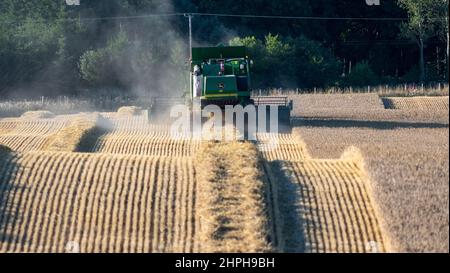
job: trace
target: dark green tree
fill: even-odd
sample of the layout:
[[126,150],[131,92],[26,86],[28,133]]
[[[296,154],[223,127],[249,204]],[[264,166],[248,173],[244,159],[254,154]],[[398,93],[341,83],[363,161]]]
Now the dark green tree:
[[[401,24],[401,29],[400,36],[406,38],[413,40],[419,48],[419,58],[420,80],[422,83],[425,79],[425,60],[424,53],[427,42],[430,38],[439,34],[436,23],[440,21],[439,17],[442,13],[443,8],[442,3],[447,2],[440,0],[398,0],[398,4],[407,11],[409,17],[407,22]],[[448,2],[446,6],[448,8]]]

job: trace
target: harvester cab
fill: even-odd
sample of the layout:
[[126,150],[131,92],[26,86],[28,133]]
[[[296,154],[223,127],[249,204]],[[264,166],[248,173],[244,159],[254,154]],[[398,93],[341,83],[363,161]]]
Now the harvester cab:
[[246,48],[242,46],[232,46],[228,47],[223,46],[213,47],[192,48],[191,72],[190,81],[190,93],[193,101],[199,101],[203,109],[207,105],[212,104],[220,106],[241,104],[244,105],[252,103],[250,97],[250,61],[246,53]]

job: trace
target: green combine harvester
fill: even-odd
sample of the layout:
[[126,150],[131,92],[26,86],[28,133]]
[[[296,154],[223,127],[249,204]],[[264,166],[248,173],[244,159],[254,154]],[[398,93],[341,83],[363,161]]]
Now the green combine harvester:
[[251,62],[248,58],[245,47],[204,47],[202,48],[192,48],[192,56],[190,76],[190,91],[192,99],[200,101],[202,108],[207,105],[212,104],[220,106],[240,104],[244,106],[252,103],[250,91],[250,70]]
[[[223,108],[227,105],[243,105],[241,106],[253,105],[256,107],[265,107],[269,105],[276,105],[278,108],[278,120],[281,125],[290,125],[290,113],[292,109],[292,102],[285,96],[279,96],[251,97],[251,68],[254,62],[248,58],[246,47],[242,46],[218,46],[216,47],[193,47],[191,53],[192,58],[189,68],[189,90],[188,103],[192,104],[200,104],[202,109],[208,105],[216,105]],[[179,98],[153,98],[150,114],[157,115],[162,108],[166,109],[175,104],[186,103],[186,100]]]

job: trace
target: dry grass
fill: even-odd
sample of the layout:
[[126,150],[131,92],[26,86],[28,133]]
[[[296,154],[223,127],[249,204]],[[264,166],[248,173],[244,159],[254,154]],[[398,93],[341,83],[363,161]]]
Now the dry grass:
[[423,86],[413,83],[411,84],[399,84],[395,86],[383,85],[374,86],[352,87],[339,88],[335,87],[306,89],[276,89],[254,90],[252,95],[257,96],[261,95],[266,96],[271,96],[309,94],[324,94],[333,95],[350,94],[348,95],[357,94],[377,94],[381,96],[395,96],[399,97],[422,96],[449,96],[449,88],[448,84],[431,84],[427,86]]
[[81,111],[91,111],[97,107],[100,102],[104,101],[97,98],[97,102],[92,101],[75,99],[66,97],[65,99],[59,98],[57,99],[53,98],[47,98],[43,101],[40,99],[32,100],[28,99],[20,100],[0,100],[0,117],[19,117],[24,113],[28,111],[49,111],[58,115],[63,114],[73,114],[77,113]]
[[268,241],[269,228],[265,198],[266,185],[262,177],[263,173],[260,165],[258,152],[254,144],[237,142],[221,143],[210,142],[205,144],[196,156],[197,172],[199,184],[198,198],[200,221],[200,239],[202,243],[202,251],[211,252],[266,252],[272,249]]
[[0,135],[6,134],[10,132],[15,129],[15,128],[18,124],[18,122],[17,122],[12,119],[0,119]]
[[358,148],[354,146],[349,146],[351,147],[346,148],[343,153],[342,153],[340,158],[341,160],[354,162],[360,165],[360,168],[364,169],[363,168],[365,167],[365,163],[364,158],[361,152]]
[[[104,127],[102,118],[95,114],[71,116],[68,123],[50,136],[44,151],[17,153],[11,157],[0,159],[0,180],[5,182],[0,185],[0,195],[6,196],[0,205],[0,252],[64,252],[67,242],[79,243],[81,252],[197,252],[201,251],[260,252],[270,251],[265,185],[262,179],[258,152],[254,145],[247,143],[210,144],[202,152],[206,155],[195,160],[191,157],[199,146],[181,139],[168,139],[168,133],[145,123],[140,116],[121,118],[114,115],[110,117],[111,124],[103,135],[94,137],[98,144],[114,134],[115,139],[124,138],[117,152],[122,154],[111,154],[102,149],[97,153],[76,153],[80,144],[86,145],[85,135],[99,127]],[[21,125],[13,131],[20,133],[23,129],[31,135],[48,131],[48,125],[39,120]],[[166,154],[170,157],[139,156],[128,154],[142,151],[138,146],[144,149],[149,148],[144,154]],[[150,141],[146,144],[139,142],[141,138]],[[204,176],[196,178],[196,171]],[[216,175],[222,179],[215,181]]]
[[[117,113],[89,114],[48,119],[9,119],[0,121],[0,143],[14,151],[0,147],[0,153],[11,155],[0,158],[0,185],[0,196],[6,196],[0,205],[0,252],[63,252],[68,241],[78,242],[82,252],[264,252],[272,251],[305,252],[360,252],[373,251],[372,240],[379,251],[392,250],[386,233],[399,251],[448,251],[448,114],[440,111],[385,110],[380,99],[372,94],[346,95],[318,95],[298,96],[295,113],[299,115],[293,122],[299,127],[294,134],[278,134],[275,142],[269,135],[259,134],[257,143],[225,142],[201,142],[185,139],[173,139],[166,127],[149,124],[145,112],[136,107],[127,107]],[[40,151],[43,147],[52,151]]]
[[108,253],[114,252],[196,252],[199,246],[195,238],[197,233],[195,216],[196,184],[193,162],[187,158],[148,157],[57,152],[31,152],[15,154],[11,159],[0,158],[0,197],[0,253],[9,252],[65,252],[68,242],[78,243],[80,252]]
[[377,94],[371,93],[364,94],[314,94],[294,95],[288,96],[293,101],[294,107],[293,116],[303,116],[307,113],[313,113],[317,111],[322,111],[328,109],[352,109],[357,108],[366,110],[379,110],[384,109],[383,103]]
[[379,225],[379,216],[375,211],[373,202],[370,197],[371,192],[367,185],[368,181],[364,171],[358,162],[347,160],[330,160],[324,161],[307,160],[303,161],[286,161],[280,162],[279,171],[275,166],[279,188],[279,195],[280,209],[282,213],[285,251],[290,252],[350,252],[354,253],[363,252],[384,252],[389,249],[389,243]]
[[258,148],[264,158],[269,161],[282,160],[300,160],[305,159],[310,157],[307,152],[305,144],[298,140],[291,134],[279,134],[261,133],[257,133],[257,142]]
[[439,97],[398,97],[382,98],[386,108],[393,109],[410,110],[433,111],[447,111],[448,113],[449,107],[449,96],[441,96]]
[[117,112],[119,115],[124,116],[137,116],[141,115],[143,111],[142,108],[134,106],[123,106],[125,107],[120,107]]
[[52,112],[48,111],[28,111],[21,115],[21,118],[26,119],[43,119],[52,118],[55,116]]
[[370,180],[375,202],[382,216],[382,228],[387,231],[394,250],[404,252],[448,252],[449,233],[448,229],[449,219],[449,187],[448,182],[449,176],[448,153],[449,147],[448,112],[440,111],[432,116],[420,111],[382,110],[365,112],[361,110],[349,111],[339,117],[339,110],[336,118],[332,118],[335,112],[331,110],[322,110],[317,115],[295,122],[299,127],[293,132],[300,135],[307,145],[308,151],[314,158],[340,158],[343,152],[350,146],[355,146],[360,150],[371,178]]
[[[50,151],[19,153],[12,160],[0,161],[0,180],[8,183],[0,184],[0,194],[9,197],[2,200],[0,215],[0,252],[63,252],[68,241],[79,242],[81,252],[166,252],[219,251],[212,242],[206,242],[202,246],[196,236],[199,232],[199,211],[197,183],[207,180],[196,179],[193,161],[190,157],[198,147],[182,139],[168,139],[169,134],[161,128],[149,125],[139,116],[122,118],[113,115],[109,118],[112,124],[100,139],[114,135],[115,139],[124,138],[117,152],[125,155],[106,154],[103,149],[98,153],[78,153],[80,144],[87,145],[86,135],[100,127],[104,127],[103,120],[99,115],[94,114],[71,116],[67,124],[51,135],[45,148]],[[229,200],[229,205],[233,205],[233,193],[244,203],[234,206],[238,209],[248,210],[248,216],[235,221],[235,226],[241,230],[226,233],[223,242],[231,242],[234,236],[245,239],[249,244],[244,245],[238,240],[233,244],[224,244],[222,250],[243,252],[256,251],[267,251],[267,237],[258,233],[259,222],[266,224],[267,219],[260,210],[265,204],[258,192],[262,182],[253,173],[259,167],[257,152],[251,144],[232,144],[233,149],[238,147],[244,149],[238,154],[250,152],[241,163],[231,170],[234,174],[228,179],[221,196]],[[40,120],[21,124],[15,131],[18,135],[26,129],[27,134],[36,136],[49,129]],[[128,155],[142,150],[137,146],[150,149],[143,154],[165,153],[171,157],[155,157]],[[227,211],[216,211],[215,218],[223,222],[229,215]],[[18,215],[9,215],[9,210],[14,211]],[[149,142],[141,143],[138,139],[144,139]],[[246,186],[240,187],[241,178]],[[248,161],[256,165],[247,166]]]
[[[409,121],[429,123],[440,123],[449,124],[449,118],[448,111],[436,110],[448,101],[448,97],[436,97],[431,100],[437,103],[425,111],[418,111],[417,107],[410,107],[407,109],[385,109],[382,101],[387,99],[392,100],[405,100],[420,101],[420,99],[408,98],[380,98],[375,94],[339,94],[333,95],[318,94],[314,95],[298,95],[294,97],[293,126],[302,126],[302,119],[316,119],[320,121],[332,120],[337,121],[343,121],[350,120],[363,122],[368,121],[373,123],[380,122],[394,122],[405,123]],[[336,95],[336,100],[333,99]],[[385,126],[390,124],[386,123]]]
[[[110,123],[97,114],[81,114],[67,118],[67,124],[48,137],[44,148],[51,151],[39,151],[14,154],[6,159],[0,157],[0,182],[0,196],[7,196],[0,201],[0,252],[64,252],[68,242],[75,242],[79,244],[81,252],[199,252],[200,246],[196,237],[199,223],[196,219],[196,206],[197,183],[192,157],[178,157],[176,151],[180,146],[176,143],[172,146],[162,143],[152,143],[169,152],[170,157],[139,156],[127,154],[123,155],[115,155],[104,153],[77,153],[73,151],[91,150],[101,133],[107,134],[114,132],[121,136],[131,134],[124,147],[134,146],[136,140],[132,135],[143,136],[148,134],[150,128],[141,128],[142,123],[140,116],[125,119],[114,116]],[[40,120],[21,124],[13,130],[18,134],[25,130],[29,136],[52,131]],[[154,129],[149,138],[156,138],[160,132]]]
[[47,140],[48,143],[44,149],[50,151],[62,151],[73,152],[90,151],[96,142],[99,135],[102,134],[106,125],[106,121],[98,114],[81,114],[81,115],[73,119],[70,124],[62,129]]
[[[295,95],[290,97],[294,103],[294,109],[292,115],[294,118],[294,123],[296,122],[295,118],[345,119],[362,120],[400,121],[409,120],[428,122],[448,122],[449,116],[444,114],[448,111],[448,97],[427,97],[405,98],[381,98],[376,94],[309,94],[305,95]],[[400,102],[396,104],[407,105],[396,109],[390,102]],[[390,108],[395,108],[394,110],[384,111],[385,107]],[[415,106],[412,104],[418,104],[421,106]],[[426,111],[416,111],[422,109]]]
[[[404,110],[366,110],[358,108],[354,108],[350,109],[326,109],[304,112],[299,115],[293,117],[292,124],[295,126],[302,124],[302,119],[306,118],[311,120],[315,119],[324,121],[325,120],[336,120],[347,121],[349,120],[365,122],[366,121],[375,123],[378,122],[390,122],[406,123],[411,121],[415,123],[437,123],[448,124],[449,120],[449,115],[444,111],[426,111]],[[390,125],[389,123],[384,126]]]
[[22,152],[41,150],[46,144],[49,138],[50,138],[60,130],[69,124],[70,119],[56,117],[58,118],[46,119],[33,119],[13,118],[0,122],[0,133],[0,143],[10,148],[15,151]]
[[132,134],[125,136],[118,136],[113,133],[109,133],[102,136],[98,139],[91,152],[101,153],[120,154],[146,155],[149,156],[172,156],[176,157],[193,156],[199,148],[201,142],[189,139],[180,139],[172,137],[169,132],[165,134],[160,131],[148,131],[148,134],[139,134],[141,135]]
[[193,156],[199,147],[200,141],[172,134],[169,126],[150,125],[146,119],[139,116],[124,119],[111,116],[109,118],[112,124],[111,129],[97,140],[92,152],[102,153],[123,154],[162,156]]
[[359,150],[353,147],[348,149],[339,160],[316,160],[311,158],[306,149],[306,145],[301,139],[289,134],[281,134],[274,138],[263,135],[258,135],[258,146],[263,156],[269,162],[266,166],[266,174],[274,188],[276,203],[279,213],[278,217],[280,221],[276,223],[281,233],[279,246],[283,252],[383,252],[389,250],[390,245],[379,224],[379,216],[370,197],[371,193],[362,158]]

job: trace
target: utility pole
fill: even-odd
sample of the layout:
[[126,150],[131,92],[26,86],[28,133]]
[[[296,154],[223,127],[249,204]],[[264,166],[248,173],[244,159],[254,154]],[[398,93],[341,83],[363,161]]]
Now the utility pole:
[[185,17],[188,17],[189,25],[189,52],[190,60],[192,60],[192,14],[184,14]]
[[449,19],[448,10],[447,12],[446,22],[447,34],[447,49],[446,56],[447,54],[446,63],[446,78],[448,82],[449,76],[449,47],[450,49],[449,42]]
[[189,97],[188,95],[187,97],[193,98],[192,91],[193,91],[193,87],[192,66],[191,67],[192,61],[192,16],[193,18],[192,14],[184,14],[184,16],[188,18],[189,28],[189,60],[188,64],[189,68],[189,88],[186,88],[186,92],[187,90],[188,94],[191,93]]

